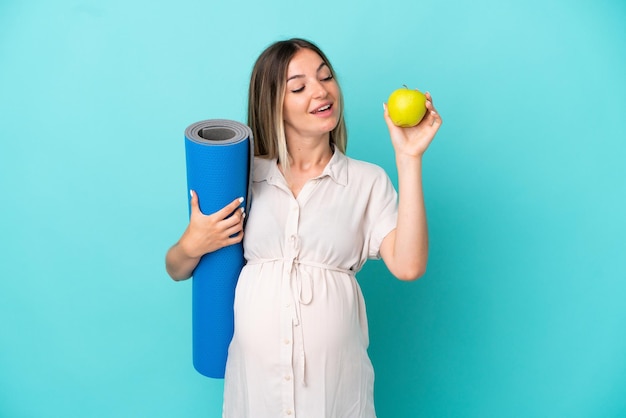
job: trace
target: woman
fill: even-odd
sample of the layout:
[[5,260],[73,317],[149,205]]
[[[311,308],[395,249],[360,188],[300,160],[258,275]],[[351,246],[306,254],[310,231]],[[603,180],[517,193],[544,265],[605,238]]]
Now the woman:
[[[422,157],[442,122],[427,93],[427,115],[414,128],[400,128],[392,124],[385,105],[384,115],[395,151],[399,183],[399,199],[388,177],[379,166],[345,157],[346,133],[341,92],[330,63],[318,46],[301,39],[275,42],[261,54],[254,67],[250,82],[248,120],[256,141],[251,207],[246,226],[244,248],[247,263],[239,277],[235,299],[235,332],[229,348],[224,391],[224,417],[241,418],[249,417],[366,418],[375,417],[373,398],[374,373],[367,354],[368,334],[364,300],[354,276],[368,258],[382,258],[392,274],[402,280],[415,280],[425,272],[428,250],[427,228],[421,181]],[[204,216],[198,209],[197,195],[191,193],[192,212],[189,225],[179,241],[167,252],[166,263],[168,272],[176,280],[189,278],[203,254],[242,240],[244,213],[237,208],[241,201],[236,200],[217,213]]]

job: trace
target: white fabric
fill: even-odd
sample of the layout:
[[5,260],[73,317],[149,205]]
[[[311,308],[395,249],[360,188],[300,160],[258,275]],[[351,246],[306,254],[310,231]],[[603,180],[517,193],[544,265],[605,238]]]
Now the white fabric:
[[255,158],[251,206],[244,237],[246,265],[240,274],[235,297],[235,333],[229,349],[225,380],[223,418],[375,418],[373,398],[374,373],[367,353],[368,331],[364,300],[355,276],[368,258],[378,258],[381,241],[397,224],[397,195],[386,173],[378,166],[349,158],[337,150],[322,174],[306,183],[295,200],[274,160]]

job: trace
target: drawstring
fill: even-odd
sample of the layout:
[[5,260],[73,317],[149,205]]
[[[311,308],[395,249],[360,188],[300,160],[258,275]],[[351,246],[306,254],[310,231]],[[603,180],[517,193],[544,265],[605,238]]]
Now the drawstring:
[[295,268],[296,280],[296,284],[298,295],[298,299],[300,303],[306,305],[310,304],[313,298],[313,282],[311,279],[309,274],[302,274],[301,269],[297,268],[300,264],[297,259],[293,261],[293,265]]
[[300,372],[302,377],[301,384],[306,387],[306,356],[304,348],[304,333],[301,324],[301,306],[310,304],[313,299],[313,281],[309,273],[300,268],[301,265],[315,267],[328,270],[341,272],[352,275],[353,271],[349,270],[317,263],[302,262],[296,258],[291,260],[291,274],[290,281],[295,278],[295,282],[297,293],[297,303],[294,304],[295,308],[294,325],[299,328],[300,338],[302,342],[299,354],[300,358]]
[[251,260],[246,263],[249,265],[280,261],[286,262],[285,271],[289,276],[289,280],[284,283],[289,286],[289,288],[293,301],[291,305],[292,323],[295,327],[299,328],[300,340],[302,343],[298,354],[300,359],[300,373],[302,377],[301,383],[306,387],[306,357],[304,347],[304,333],[301,324],[301,306],[310,304],[313,300],[313,291],[314,283],[310,274],[300,267],[303,266],[312,267],[337,272],[354,275],[354,271],[334,266],[318,263],[299,260],[296,255],[294,257],[286,259],[261,259]]

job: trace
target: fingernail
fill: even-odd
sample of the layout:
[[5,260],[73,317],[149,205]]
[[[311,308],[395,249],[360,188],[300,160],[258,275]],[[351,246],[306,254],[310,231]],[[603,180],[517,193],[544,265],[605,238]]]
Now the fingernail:
[[193,191],[191,190],[189,190],[189,193],[192,198],[193,196]]
[[238,201],[240,202],[238,203],[242,203],[244,199],[243,197],[239,197]]

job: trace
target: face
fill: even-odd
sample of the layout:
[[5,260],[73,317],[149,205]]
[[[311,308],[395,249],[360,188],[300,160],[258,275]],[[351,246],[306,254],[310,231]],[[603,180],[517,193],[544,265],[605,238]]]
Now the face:
[[283,113],[285,128],[285,133],[288,140],[299,138],[320,139],[327,139],[329,134],[338,124],[341,104],[339,87],[332,75],[330,69],[316,52],[309,49],[300,49],[294,56],[288,66],[286,88],[283,109]]

